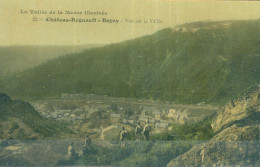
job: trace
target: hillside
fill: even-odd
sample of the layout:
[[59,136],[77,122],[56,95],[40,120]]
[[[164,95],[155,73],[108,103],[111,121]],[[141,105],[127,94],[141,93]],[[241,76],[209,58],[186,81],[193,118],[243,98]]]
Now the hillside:
[[69,54],[78,53],[86,49],[99,46],[100,45],[84,45],[80,46],[16,46],[0,47],[0,77],[2,77],[15,73],[21,72],[25,70],[36,66],[42,63],[57,57]]
[[259,84],[260,78],[260,55],[260,20],[252,21],[212,22],[205,23],[201,22],[182,25],[182,29],[176,28],[172,29],[170,28],[162,30],[152,35],[116,44],[107,45],[101,48],[95,48],[87,50],[81,53],[66,56],[53,60],[49,61],[39,66],[5,79],[0,88],[12,96],[30,100],[57,97],[62,93],[89,93],[119,97],[151,98],[180,103],[195,103],[202,102],[218,104],[222,104],[235,97],[242,91],[251,86]]
[[0,96],[0,140],[9,138],[23,140],[31,140],[55,137],[57,138],[58,136],[64,134],[72,132],[67,128],[65,124],[57,121],[48,120],[39,115],[39,114],[29,103],[19,100],[13,100],[7,95],[1,93]]
[[259,166],[260,164],[259,158],[260,142],[259,144],[260,138],[260,85],[252,88],[240,97],[227,104],[225,107],[221,109],[213,120],[211,125],[216,134],[211,140],[205,143],[194,146],[191,150],[176,158],[171,161],[168,165],[168,167],[185,166]]

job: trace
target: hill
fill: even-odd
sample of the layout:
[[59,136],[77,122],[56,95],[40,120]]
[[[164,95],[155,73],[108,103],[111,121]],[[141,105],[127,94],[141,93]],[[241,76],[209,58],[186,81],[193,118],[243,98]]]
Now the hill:
[[56,137],[56,138],[60,135],[72,132],[66,127],[66,125],[56,121],[48,120],[39,115],[39,114],[29,103],[19,100],[13,100],[5,94],[0,93],[0,140],[5,139],[12,138],[10,139],[29,140],[41,139],[45,138]]
[[259,84],[260,78],[259,72],[260,70],[260,33],[259,29],[260,25],[260,20],[255,20],[251,21],[203,22],[192,23],[175,28],[168,28],[151,35],[120,43],[108,45],[100,48],[95,48],[87,50],[81,53],[61,57],[47,62],[39,66],[5,79],[0,85],[3,90],[12,96],[32,100],[46,98],[59,97],[61,93],[89,93],[119,97],[151,98],[180,103],[195,103],[202,102],[218,104],[222,104],[239,95],[240,92],[251,86]]
[[69,54],[78,53],[86,49],[99,46],[100,45],[82,45],[78,46],[74,45],[76,46],[16,46],[0,47],[0,77],[4,77],[4,76],[24,71],[25,70],[36,66],[41,64],[42,63],[57,57]]
[[168,165],[168,167],[177,166],[259,166],[260,164],[259,158],[260,138],[260,85],[249,90],[240,97],[227,104],[225,107],[218,111],[218,113],[213,120],[211,125],[216,134],[211,140],[205,143],[194,146],[191,150],[178,157],[173,159]]

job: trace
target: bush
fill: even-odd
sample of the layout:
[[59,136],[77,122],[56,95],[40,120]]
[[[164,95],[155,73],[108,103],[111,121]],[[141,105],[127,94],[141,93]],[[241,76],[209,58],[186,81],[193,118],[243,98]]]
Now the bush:
[[9,129],[8,133],[11,134],[17,129],[19,128],[19,126],[16,122],[12,122],[11,128]]

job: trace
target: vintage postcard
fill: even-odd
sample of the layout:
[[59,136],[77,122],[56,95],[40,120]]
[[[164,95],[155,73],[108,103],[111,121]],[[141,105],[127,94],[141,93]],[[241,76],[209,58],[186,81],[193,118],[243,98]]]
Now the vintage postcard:
[[0,166],[124,166],[128,167],[237,166],[260,166],[260,5],[259,1],[227,1],[221,0],[211,1],[183,0],[66,0],[0,0]]

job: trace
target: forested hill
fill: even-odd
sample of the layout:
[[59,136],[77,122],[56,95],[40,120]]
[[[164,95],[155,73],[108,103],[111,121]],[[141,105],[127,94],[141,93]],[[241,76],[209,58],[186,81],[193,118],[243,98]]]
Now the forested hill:
[[259,84],[260,78],[260,20],[252,21],[201,22],[179,26],[173,29],[170,28],[162,30],[152,35],[116,44],[112,44],[101,48],[95,48],[87,50],[82,53],[65,56],[48,62],[7,79],[2,82],[1,88],[7,93],[15,97],[30,99],[37,99],[53,97],[58,97],[62,93],[91,93],[119,97],[151,98],[172,101],[179,103],[195,103],[203,101],[207,103],[223,103],[236,96],[241,92],[251,86]]
[[20,72],[36,66],[42,63],[60,56],[69,54],[78,53],[89,48],[98,47],[102,45],[83,45],[75,46],[77,45],[59,46],[31,46],[27,45],[25,46],[0,46],[0,77],[4,77],[8,75]]

